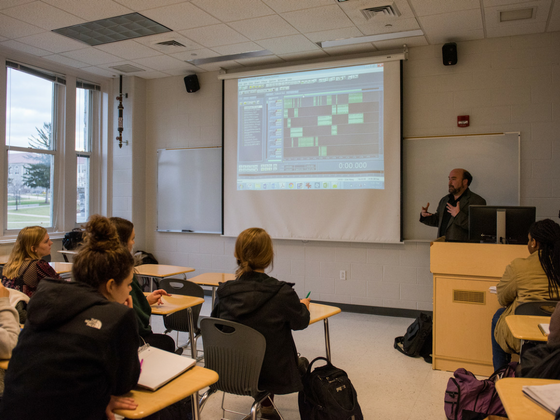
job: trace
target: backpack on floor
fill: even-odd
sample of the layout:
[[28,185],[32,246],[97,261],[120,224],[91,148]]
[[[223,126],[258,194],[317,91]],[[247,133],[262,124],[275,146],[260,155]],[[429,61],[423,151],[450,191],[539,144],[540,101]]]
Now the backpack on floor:
[[487,380],[480,380],[476,378],[474,374],[462,368],[458,369],[454,372],[454,376],[449,379],[445,393],[444,404],[444,408],[447,419],[452,420],[481,420],[486,418],[491,415],[506,417],[506,413],[497,392],[495,388],[495,382],[500,379],[507,377],[514,377],[517,364],[517,362],[512,362],[507,366],[496,371]]
[[[345,371],[334,366],[325,357],[317,357],[310,363],[306,373],[302,376],[303,390],[298,393],[298,402],[301,419],[309,420],[344,420],[351,419],[353,415],[355,420],[363,420],[363,415],[357,400],[357,394],[352,384]],[[312,370],[313,364],[320,359],[327,363]]]
[[408,328],[404,336],[396,337],[394,343],[394,348],[406,355],[412,357],[423,357],[426,362],[432,363],[431,352],[432,354],[432,316],[423,313],[422,312]]
[[83,231],[79,228],[75,228],[71,231],[66,233],[63,239],[62,238],[62,243],[63,247],[67,250],[75,250],[80,246],[83,241]]

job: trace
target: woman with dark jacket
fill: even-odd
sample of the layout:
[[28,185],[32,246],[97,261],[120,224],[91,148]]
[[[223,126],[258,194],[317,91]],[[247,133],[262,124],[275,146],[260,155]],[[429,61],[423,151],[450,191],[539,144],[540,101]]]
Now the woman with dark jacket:
[[0,405],[0,419],[36,419],[49,420],[72,419],[91,420],[114,419],[113,409],[135,409],[136,405],[131,398],[114,397],[129,392],[137,382],[140,371],[138,356],[138,335],[135,312],[131,309],[130,289],[132,280],[133,258],[119,243],[115,229],[106,217],[93,215],[87,225],[85,243],[73,261],[72,277],[74,281],[69,282],[43,278],[28,306],[28,318],[12,356],[6,375],[4,397]]
[[[264,273],[265,269],[272,265],[273,259],[272,241],[267,232],[259,228],[251,228],[242,232],[237,238],[234,255],[237,261],[236,279],[222,284],[218,287],[216,303],[211,316],[244,324],[260,332],[266,338],[266,350],[259,380],[259,388],[275,394],[286,394],[302,390],[302,384],[298,366],[298,355],[291,331],[304,329],[308,326],[310,318],[309,307],[310,299],[299,299],[293,288],[293,284],[280,281]],[[262,414],[266,414],[269,410],[263,403]]]

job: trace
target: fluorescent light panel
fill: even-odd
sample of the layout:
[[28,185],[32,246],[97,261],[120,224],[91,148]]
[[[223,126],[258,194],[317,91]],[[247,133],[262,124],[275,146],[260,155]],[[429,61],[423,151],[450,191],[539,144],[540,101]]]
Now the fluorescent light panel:
[[186,62],[197,66],[199,65],[220,62],[226,61],[237,60],[247,58],[252,58],[262,56],[272,55],[273,53],[268,50],[258,50],[260,51],[255,51],[243,53],[233,54],[207,58],[198,59],[186,60]]
[[317,43],[323,48],[349,45],[363,43],[380,41],[394,39],[404,38],[409,37],[420,36],[424,35],[422,30],[410,30],[412,31],[407,31],[375,35],[352,38],[335,40],[331,41],[325,41]]
[[500,11],[500,22],[504,22],[513,21],[519,20],[532,19],[534,15],[534,8],[529,8],[527,9],[520,9],[516,10]]

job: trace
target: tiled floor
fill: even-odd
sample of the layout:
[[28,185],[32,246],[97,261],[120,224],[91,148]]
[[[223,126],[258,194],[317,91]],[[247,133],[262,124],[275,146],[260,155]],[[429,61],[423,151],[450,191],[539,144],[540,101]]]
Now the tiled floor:
[[[443,402],[446,385],[451,373],[431,370],[431,365],[424,362],[422,358],[414,359],[403,355],[393,348],[393,343],[396,336],[402,335],[414,319],[366,315],[342,312],[330,319],[332,361],[334,365],[345,370],[354,384],[365,419],[402,420],[445,420]],[[310,360],[318,356],[325,356],[323,323],[315,323],[303,331],[294,332],[295,341],[299,352]],[[277,396],[275,400],[285,420],[295,420],[300,418],[297,403],[297,394]],[[201,420],[213,420],[222,418],[221,405],[222,394],[218,393],[210,397],[201,414]],[[252,400],[248,397],[238,397],[226,395],[226,407],[245,412],[249,411]],[[153,330],[162,331],[161,317],[153,316]],[[209,315],[211,300],[207,298],[200,315]],[[187,339],[186,334],[180,334],[179,344],[184,344]],[[228,418],[237,419],[242,417],[229,415]],[[172,337],[176,339],[176,333],[172,332]]]

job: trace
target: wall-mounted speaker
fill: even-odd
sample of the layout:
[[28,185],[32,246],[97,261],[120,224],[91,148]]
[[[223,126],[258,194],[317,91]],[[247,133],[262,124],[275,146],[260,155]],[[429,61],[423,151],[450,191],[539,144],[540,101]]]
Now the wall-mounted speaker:
[[457,64],[457,44],[453,42],[454,43],[448,43],[444,44],[442,48],[442,52],[443,64],[447,66]]
[[194,75],[189,75],[184,78],[184,82],[185,84],[186,90],[188,93],[192,93],[197,91],[201,88],[200,87],[197,75],[193,74]]

